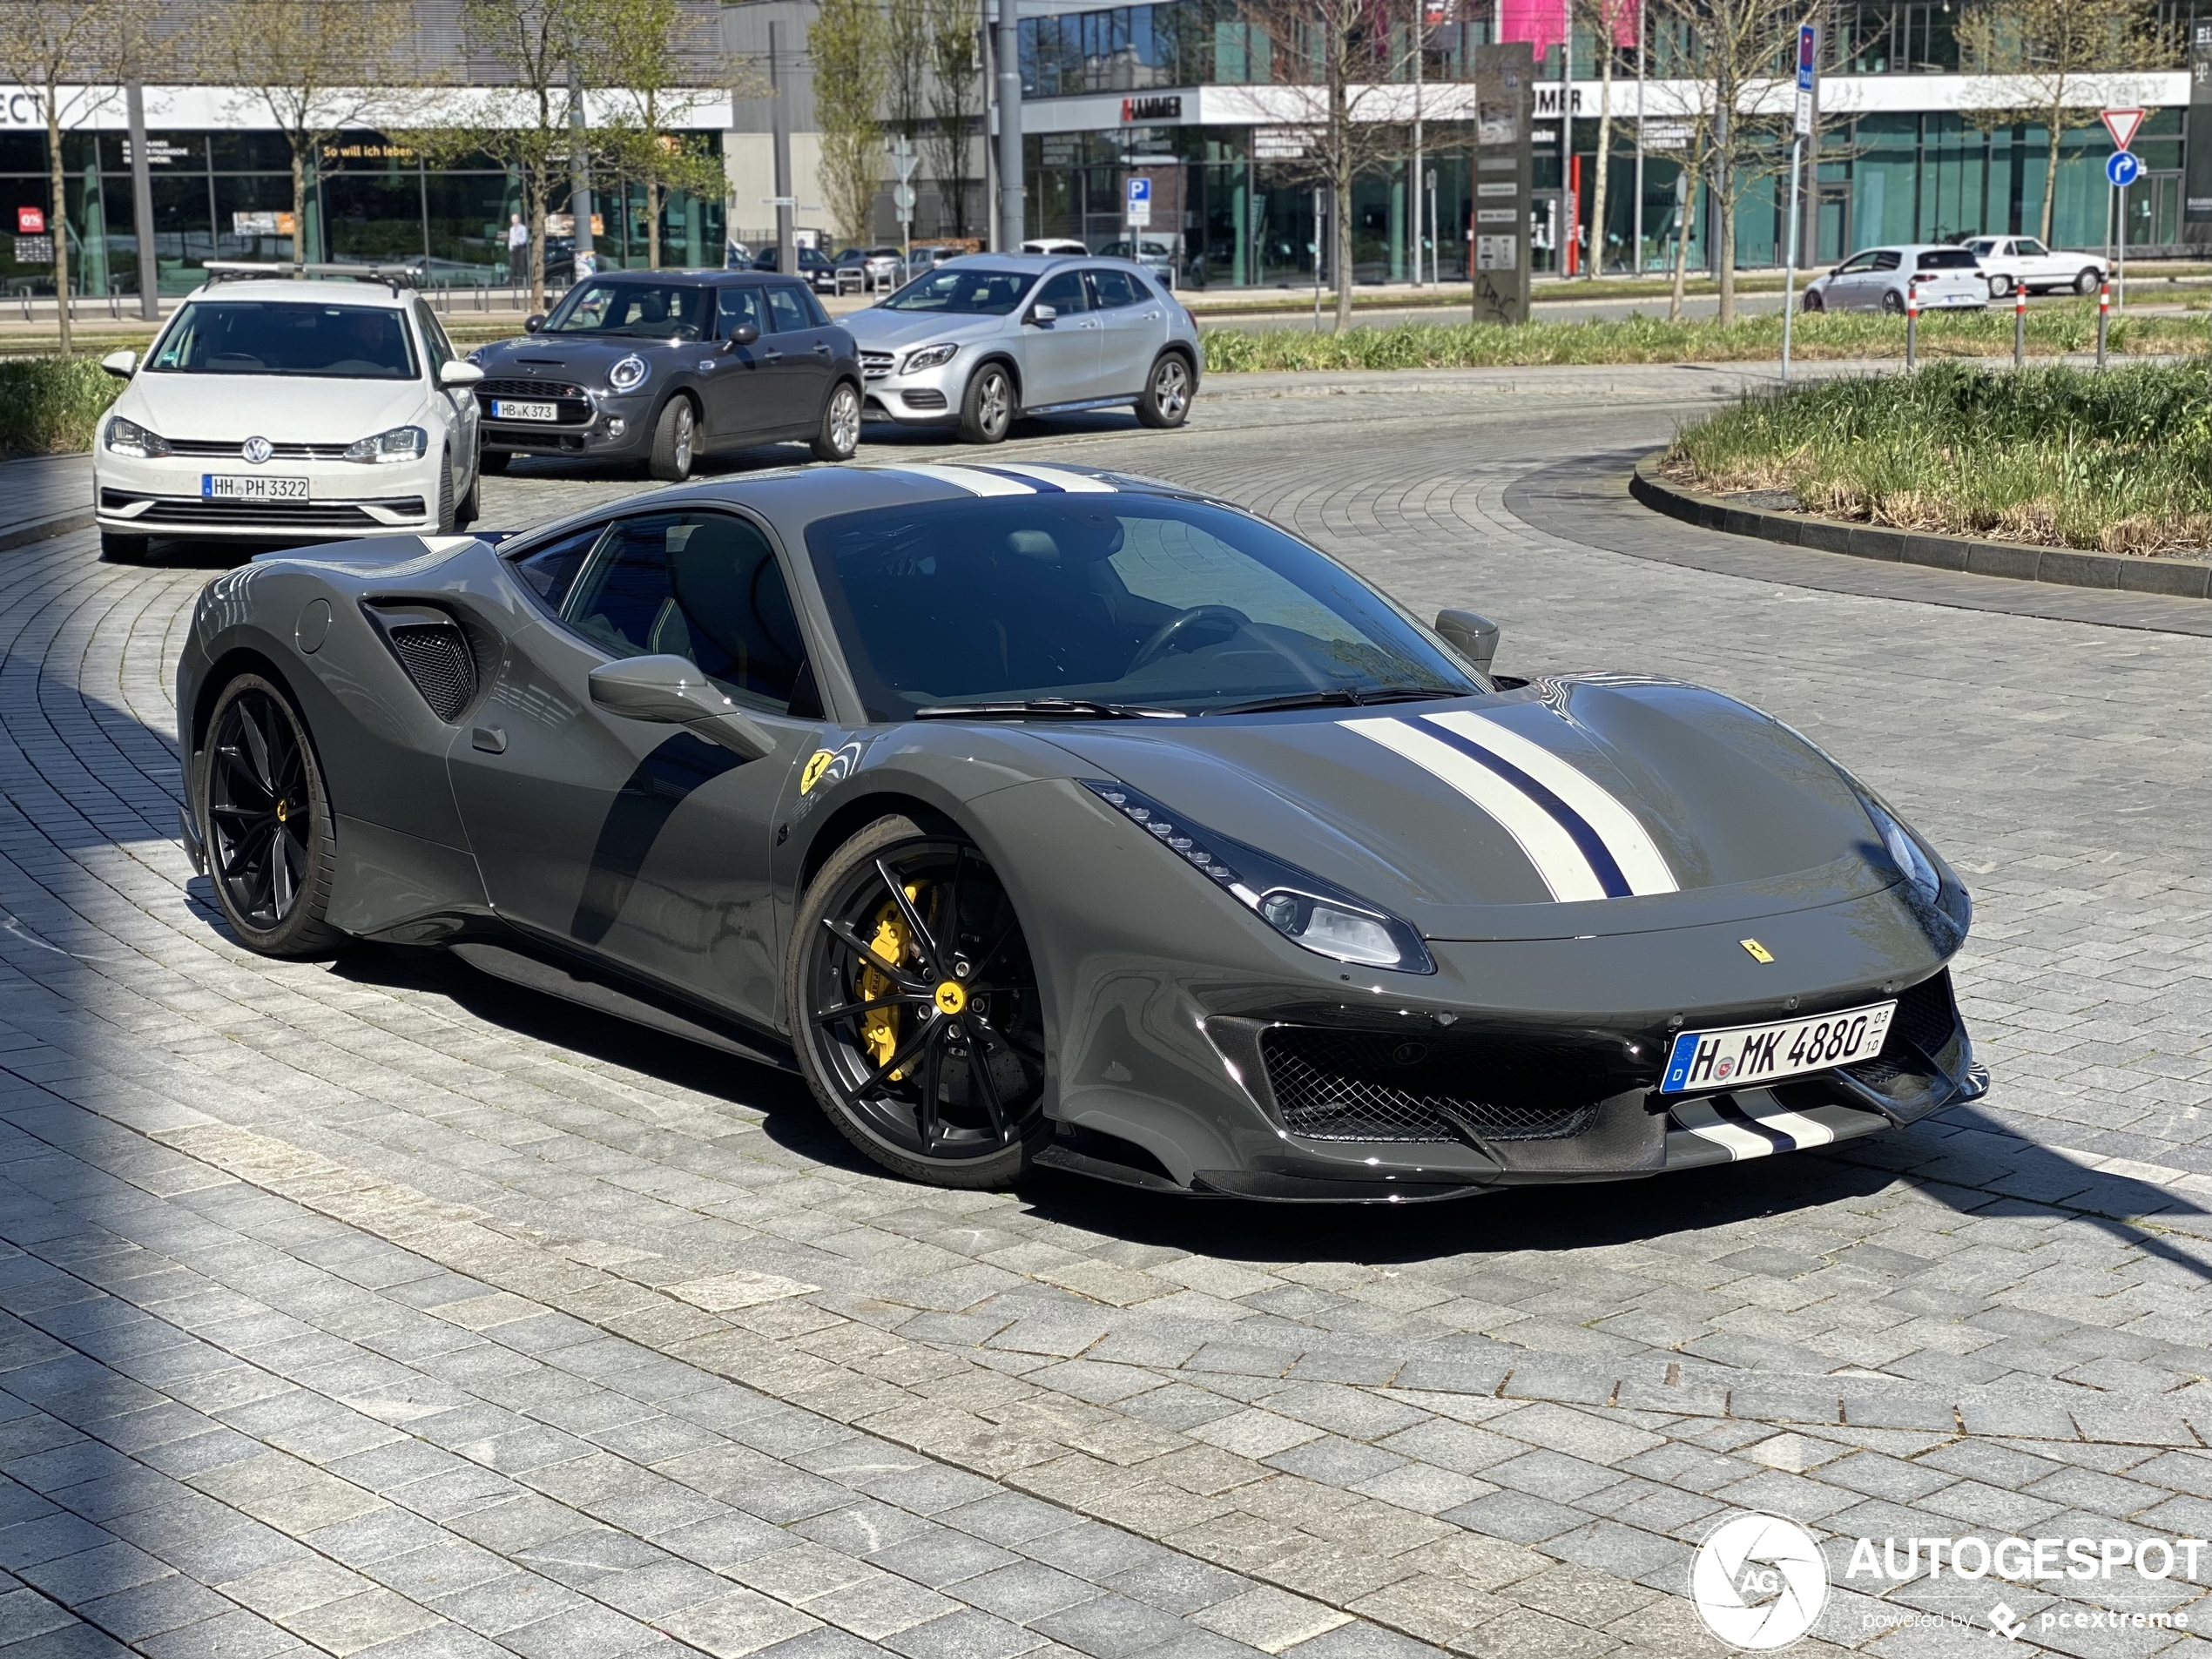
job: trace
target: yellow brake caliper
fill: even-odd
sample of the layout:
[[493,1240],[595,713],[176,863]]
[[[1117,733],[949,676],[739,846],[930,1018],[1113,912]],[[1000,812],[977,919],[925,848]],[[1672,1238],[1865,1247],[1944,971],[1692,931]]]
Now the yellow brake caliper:
[[[900,1046],[898,1007],[873,1009],[861,1015],[862,1041],[876,1066],[886,1065],[896,1054]],[[873,954],[887,962],[902,965],[909,943],[905,922],[895,904],[887,904],[880,914],[875,934],[868,943]],[[859,996],[862,1001],[873,1001],[891,994],[896,988],[893,981],[875,967],[863,963],[858,979]],[[904,892],[910,904],[917,898],[918,886],[907,884]],[[903,1069],[890,1074],[889,1081],[900,1081],[904,1075]]]

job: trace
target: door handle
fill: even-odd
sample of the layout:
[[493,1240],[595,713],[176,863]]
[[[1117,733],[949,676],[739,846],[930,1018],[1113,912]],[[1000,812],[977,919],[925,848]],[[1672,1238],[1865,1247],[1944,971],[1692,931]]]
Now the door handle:
[[769,349],[761,354],[764,361],[771,363],[780,361],[785,354],[779,350]]
[[810,348],[813,353],[825,356],[832,355],[832,347],[827,342],[817,342]]

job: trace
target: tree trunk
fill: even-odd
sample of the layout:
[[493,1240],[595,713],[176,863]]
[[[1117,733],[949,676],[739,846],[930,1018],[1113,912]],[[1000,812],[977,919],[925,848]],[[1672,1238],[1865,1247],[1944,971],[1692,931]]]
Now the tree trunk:
[[545,309],[546,232],[546,181],[540,168],[531,167],[525,169],[525,196],[527,218],[529,229],[529,312],[543,313]]
[[2039,233],[2040,238],[2046,248],[2051,247],[2054,208],[2056,175],[2060,158],[2062,105],[2055,100],[2047,113],[2047,126],[2048,158],[2043,190]]
[[1680,177],[1683,202],[1681,221],[1678,226],[1669,309],[1669,321],[1680,321],[1685,296],[1688,250],[1695,231],[1698,199],[1700,194],[1703,156],[1702,145],[1694,145]]
[[658,270],[660,266],[661,251],[660,246],[662,187],[658,181],[649,178],[644,182],[647,217],[648,269]]
[[[1715,217],[1712,226],[1716,256],[1716,269],[1718,293],[1716,318],[1723,327],[1736,321],[1735,254],[1735,181],[1731,176],[1735,138],[1732,119],[1725,137],[1716,151]],[[1732,103],[1723,110],[1723,118],[1732,115]]]
[[296,270],[306,263],[305,166],[300,134],[287,134],[291,140],[291,176],[293,226],[293,263]]
[[1350,219],[1352,179],[1352,127],[1342,37],[1339,32],[1332,44],[1331,124],[1334,142],[1332,164],[1331,243],[1335,288],[1335,332],[1341,333],[1351,325],[1352,309]]
[[1598,17],[1602,34],[1596,46],[1602,58],[1602,104],[1595,161],[1595,177],[1592,199],[1588,277],[1594,280],[1601,275],[1605,257],[1611,118],[1610,103],[1614,76],[1613,5],[1600,4]]
[[54,244],[59,352],[65,357],[72,352],[72,330],[69,303],[70,268],[65,198],[66,175],[62,147],[62,132],[55,114],[56,105],[55,89],[50,88],[47,99],[50,177],[52,208],[48,225]]

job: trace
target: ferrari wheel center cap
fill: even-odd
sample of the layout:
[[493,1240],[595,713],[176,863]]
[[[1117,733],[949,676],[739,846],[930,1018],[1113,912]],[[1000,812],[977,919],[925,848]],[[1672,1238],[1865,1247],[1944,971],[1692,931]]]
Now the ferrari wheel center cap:
[[281,799],[275,805],[275,816],[279,823],[285,823],[288,817],[288,803]]
[[941,1014],[955,1016],[963,1010],[968,1000],[967,991],[958,981],[948,979],[936,986],[934,996],[934,1005]]

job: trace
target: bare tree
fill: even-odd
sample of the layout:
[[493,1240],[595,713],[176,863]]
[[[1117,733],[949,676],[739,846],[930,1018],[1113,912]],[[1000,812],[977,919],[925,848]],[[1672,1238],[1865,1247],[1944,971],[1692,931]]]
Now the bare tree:
[[930,24],[927,0],[885,0],[883,43],[886,124],[892,133],[912,143],[919,139],[927,111],[927,83],[931,69]]
[[229,0],[202,13],[191,48],[209,71],[242,91],[233,105],[258,105],[287,140],[291,168],[293,264],[307,262],[306,196],[310,166],[320,146],[347,129],[376,125],[388,127],[409,118],[414,107],[391,89],[409,76],[402,55],[413,27],[412,7],[403,0]]
[[1622,30],[1635,26],[1643,0],[1575,0],[1571,9],[1581,11],[1594,32],[1601,69],[1602,93],[1591,214],[1590,255],[1587,274],[1594,280],[1601,274],[1604,260],[1613,116],[1612,107],[1617,43]]
[[842,233],[856,244],[870,239],[873,206],[882,172],[882,125],[878,116],[886,89],[886,20],[877,0],[821,0],[818,17],[808,29],[808,49],[813,61],[815,107],[821,137],[821,175],[829,210]]
[[[146,53],[147,41],[140,23],[142,9],[129,0],[0,0],[0,78],[27,88],[37,96],[46,132],[51,206],[47,226],[54,242],[59,348],[65,356],[74,349],[70,298],[71,274],[63,135],[108,105]],[[142,272],[152,269],[152,249],[138,250]]]
[[[662,212],[668,192],[678,190],[697,196],[720,196],[725,183],[722,165],[698,138],[681,129],[683,122],[713,96],[698,86],[705,76],[691,66],[716,47],[710,17],[680,0],[597,0],[593,23],[604,35],[595,49],[592,79],[606,87],[614,103],[613,114],[597,136],[620,176],[642,182],[645,194],[648,268],[660,268]],[[750,66],[733,65],[722,72],[725,91],[735,97],[765,96],[770,91],[766,78]]]
[[2123,78],[2168,67],[2178,59],[2177,42],[2170,32],[2155,25],[2150,8],[2134,0],[2005,0],[2001,6],[1985,0],[1964,10],[1955,28],[1974,101],[1967,112],[1975,124],[1987,129],[2022,122],[2041,125],[2048,136],[2049,160],[2045,171],[2039,234],[2047,246],[2052,239],[2056,185],[2063,138],[2067,132],[2095,124],[2101,107],[2142,102],[2148,87]]
[[1327,185],[1332,199],[1330,266],[1334,277],[1336,328],[1349,327],[1352,315],[1352,243],[1350,212],[1355,182],[1404,152],[1402,123],[1413,110],[1411,90],[1396,85],[1411,39],[1400,40],[1391,28],[1388,12],[1366,0],[1240,0],[1241,17],[1272,51],[1276,72],[1267,94],[1283,123],[1301,129],[1307,152],[1301,170],[1311,181]]
[[982,69],[976,10],[971,0],[925,0],[928,14],[932,74],[929,91],[929,109],[934,125],[925,132],[924,147],[942,195],[950,202],[953,234],[964,239],[968,234],[968,190],[972,140],[982,108]]

